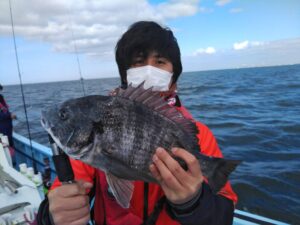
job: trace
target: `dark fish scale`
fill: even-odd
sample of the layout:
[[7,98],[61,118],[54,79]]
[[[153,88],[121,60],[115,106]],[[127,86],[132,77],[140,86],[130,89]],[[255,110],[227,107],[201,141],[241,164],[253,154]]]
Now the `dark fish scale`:
[[[154,114],[146,108],[142,109],[138,107],[137,111],[140,113],[135,113],[135,117],[132,117],[130,112],[127,118],[131,118],[129,121],[127,120],[124,121],[123,140],[124,146],[132,146],[131,150],[126,150],[121,152],[123,160],[132,168],[140,170],[149,173],[149,165],[152,161],[152,157],[156,148],[160,146],[167,149],[171,147],[171,141],[168,140],[168,136],[171,132],[166,123],[158,114]],[[165,137],[167,138],[160,138]]]
[[[123,115],[123,125],[118,135],[120,135],[120,141],[121,145],[117,143],[113,143],[116,152],[112,153],[112,156],[118,158],[132,168],[140,170],[149,173],[148,167],[154,153],[155,148],[159,146],[164,146],[159,144],[161,133],[167,133],[161,128],[163,120],[157,114],[153,115],[153,113],[148,109],[142,106],[134,104],[133,102],[128,102],[126,106],[134,108],[132,109],[127,109],[128,115]],[[110,111],[110,115],[114,115],[118,114],[117,107],[114,107],[114,103],[119,104],[115,101],[111,103],[112,111]],[[109,130],[116,135],[113,123],[112,125],[110,120],[104,123],[104,126],[108,126],[111,128],[113,128]],[[123,101],[125,99],[119,99]],[[118,122],[116,119],[114,122]],[[131,146],[130,148],[127,146]]]
[[[150,115],[136,114],[139,116],[137,116],[131,121],[132,123],[133,130],[132,134],[129,134],[134,136],[133,142],[131,143],[133,147],[132,148],[133,151],[129,155],[129,166],[133,168],[145,171],[146,170],[144,169],[148,167],[151,152],[149,152],[150,148],[149,147],[149,143],[154,143],[155,139],[152,134],[154,133],[153,128],[153,127],[148,125],[153,123],[153,117],[149,116]],[[147,149],[147,151],[144,150]]]

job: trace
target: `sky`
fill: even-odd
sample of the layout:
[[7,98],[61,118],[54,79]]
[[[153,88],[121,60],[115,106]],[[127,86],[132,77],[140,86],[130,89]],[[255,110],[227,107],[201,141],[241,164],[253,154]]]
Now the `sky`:
[[[83,79],[88,79],[119,76],[114,58],[114,47],[120,37],[132,23],[141,20],[152,20],[170,28],[174,33],[180,46],[183,68],[183,72],[209,70],[296,64],[300,63],[300,0],[294,0],[171,0],[167,1],[151,0],[55,0],[48,1],[33,0],[11,0],[12,10],[16,41],[19,59],[20,72],[24,83],[32,83],[68,80],[75,80],[80,78],[77,60],[78,56]],[[0,84],[19,84],[19,79],[13,40],[9,6],[9,0],[0,0]]]

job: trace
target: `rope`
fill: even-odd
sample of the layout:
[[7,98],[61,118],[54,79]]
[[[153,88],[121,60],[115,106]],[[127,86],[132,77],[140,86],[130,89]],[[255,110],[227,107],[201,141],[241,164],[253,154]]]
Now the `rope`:
[[34,157],[32,145],[32,141],[30,129],[28,117],[26,105],[24,91],[23,86],[22,79],[20,71],[19,60],[17,48],[16,43],[14,27],[13,17],[12,13],[11,0],[9,0],[10,14],[12,29],[14,44],[15,53],[17,66],[20,83],[21,91],[22,95],[23,105],[24,110],[26,119],[27,130],[29,137],[30,144],[31,156],[33,160],[33,168],[36,174],[37,171],[36,164]]

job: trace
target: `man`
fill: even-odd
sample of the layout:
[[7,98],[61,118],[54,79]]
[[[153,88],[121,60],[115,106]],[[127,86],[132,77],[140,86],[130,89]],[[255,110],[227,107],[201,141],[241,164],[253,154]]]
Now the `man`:
[[1,93],[3,91],[3,87],[0,83],[0,134],[1,133],[4,135],[8,136],[10,146],[13,146],[13,141],[12,137],[13,127],[12,120],[15,119],[16,119],[16,115],[12,114],[9,110],[9,108],[2,94]]
[[[49,211],[46,200],[39,209],[39,218],[48,218],[48,222],[56,224],[86,224],[91,217],[88,193],[94,193],[95,201],[92,216],[97,225],[106,224],[179,224],[232,224],[233,212],[237,197],[228,182],[217,195],[213,195],[201,171],[201,167],[195,157],[185,150],[178,148],[172,148],[173,154],[185,161],[188,168],[186,172],[163,148],[158,148],[153,158],[153,163],[149,168],[153,175],[158,181],[160,185],[154,184],[148,184],[138,181],[134,183],[134,192],[131,201],[130,209],[122,209],[116,202],[109,190],[104,173],[80,162],[72,160],[72,164],[76,179],[84,179],[74,184],[62,186],[56,181],[49,194]],[[181,104],[179,98],[176,94],[176,83],[182,71],[179,46],[171,30],[162,27],[156,23],[142,21],[134,24],[126,31],[118,42],[116,48],[116,58],[121,79],[121,88],[126,88],[128,84],[136,85],[145,80],[145,85],[152,86],[155,90],[160,91],[162,96],[174,107],[180,111],[185,117],[194,121],[198,127],[199,132],[197,136],[202,154],[218,157],[222,157],[213,134],[205,125],[195,121],[185,108]]]

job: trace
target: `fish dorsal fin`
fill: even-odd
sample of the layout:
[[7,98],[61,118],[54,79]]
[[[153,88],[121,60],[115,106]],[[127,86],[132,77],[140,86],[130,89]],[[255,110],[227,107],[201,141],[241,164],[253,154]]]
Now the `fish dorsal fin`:
[[192,134],[196,135],[198,132],[197,128],[194,122],[189,119],[185,118],[176,108],[169,105],[167,101],[166,101],[160,96],[160,92],[154,91],[152,87],[148,89],[144,89],[144,81],[141,84],[134,88],[131,84],[125,89],[120,89],[117,96],[134,101],[138,102],[151,109],[155,111],[161,115],[176,123],[180,124],[184,130]]

